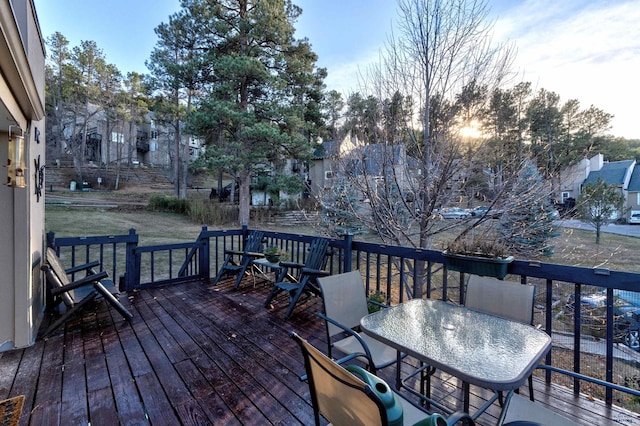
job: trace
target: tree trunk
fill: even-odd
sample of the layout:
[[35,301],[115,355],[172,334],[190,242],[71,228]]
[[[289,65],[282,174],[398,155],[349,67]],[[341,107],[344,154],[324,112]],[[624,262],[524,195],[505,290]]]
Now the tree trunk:
[[174,178],[174,196],[179,199],[180,195],[180,120],[178,119],[175,123],[175,131],[174,150],[175,150],[173,170]]
[[[241,169],[239,176],[239,224],[242,226],[249,226],[250,210],[250,181],[251,175],[250,171],[246,169]],[[234,189],[232,184],[232,190]]]

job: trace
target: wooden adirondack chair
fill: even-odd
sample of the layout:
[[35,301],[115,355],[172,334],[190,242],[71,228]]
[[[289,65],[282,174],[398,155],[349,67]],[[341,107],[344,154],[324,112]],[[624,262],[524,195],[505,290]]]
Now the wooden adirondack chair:
[[[100,295],[120,313],[126,320],[130,321],[134,317],[118,300],[112,293],[117,291],[112,281],[105,279],[109,276],[106,271],[95,272],[94,268],[100,265],[97,261],[67,269],[63,267],[56,253],[52,248],[48,248],[46,262],[41,268],[45,272],[50,288],[48,294],[50,303],[48,307],[53,308],[63,302],[66,306],[66,311],[52,324],[47,328],[42,337],[47,336],[65,322],[88,303]],[[86,276],[75,281],[71,282],[67,274],[78,272],[86,271]],[[91,288],[78,301],[75,292],[84,287]]]
[[[287,318],[291,317],[292,312],[303,293],[312,293],[317,295],[321,294],[317,281],[317,277],[327,276],[331,274],[324,270],[328,259],[328,240],[321,238],[317,238],[312,241],[304,264],[284,261],[280,262],[280,266],[284,267],[281,271],[265,303],[265,307],[269,307],[272,301],[280,292],[285,291],[289,293],[289,306],[285,316]],[[295,279],[285,282],[285,278],[291,278]],[[298,271],[292,274],[292,270]]]
[[243,250],[225,250],[225,259],[216,276],[213,281],[214,286],[224,276],[228,275],[237,276],[234,289],[238,288],[243,277],[252,264],[252,260],[264,256],[262,252],[262,242],[264,237],[264,233],[260,231],[253,231],[248,236]]

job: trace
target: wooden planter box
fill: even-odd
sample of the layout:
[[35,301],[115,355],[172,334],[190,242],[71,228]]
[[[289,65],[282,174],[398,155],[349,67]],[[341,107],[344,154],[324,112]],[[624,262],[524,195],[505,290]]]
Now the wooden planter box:
[[452,254],[444,252],[445,262],[447,269],[476,275],[494,277],[502,279],[507,275],[508,265],[514,260],[513,255],[506,258],[490,258],[475,256]]

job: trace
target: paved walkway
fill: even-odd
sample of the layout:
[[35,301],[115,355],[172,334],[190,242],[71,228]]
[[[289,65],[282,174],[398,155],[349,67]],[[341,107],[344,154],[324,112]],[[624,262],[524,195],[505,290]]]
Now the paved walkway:
[[[596,340],[588,335],[581,338],[580,345],[580,352],[606,356],[606,342],[603,340]],[[613,345],[613,354],[614,358],[629,361],[640,362],[640,352],[635,351],[620,342]],[[573,334],[559,333],[554,332],[552,337],[553,339],[553,346],[573,350],[574,346],[574,338]]]
[[[601,232],[611,233],[635,237],[640,237],[640,225],[632,225],[626,224],[622,225],[618,224],[609,224],[601,227]],[[573,219],[563,219],[555,221],[555,223],[562,227],[595,231],[595,227],[579,220]]]

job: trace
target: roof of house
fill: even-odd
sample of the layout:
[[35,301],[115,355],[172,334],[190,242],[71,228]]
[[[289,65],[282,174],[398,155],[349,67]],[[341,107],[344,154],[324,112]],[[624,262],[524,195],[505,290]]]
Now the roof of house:
[[322,144],[318,148],[314,149],[313,156],[316,159],[321,159],[333,156],[335,156],[338,152],[339,143],[336,141],[327,141],[320,143]]
[[635,160],[623,160],[625,161],[605,162],[600,170],[590,172],[585,181],[584,180],[584,185],[597,182],[598,178],[602,178],[602,181],[610,185],[623,185],[627,170],[634,164]]
[[627,190],[631,192],[640,192],[640,166],[635,165]]
[[366,174],[374,176],[382,176],[389,167],[393,167],[401,164],[405,164],[406,160],[405,149],[403,145],[369,144],[351,152],[350,156],[354,164],[354,170],[357,174],[361,174],[366,171]]

